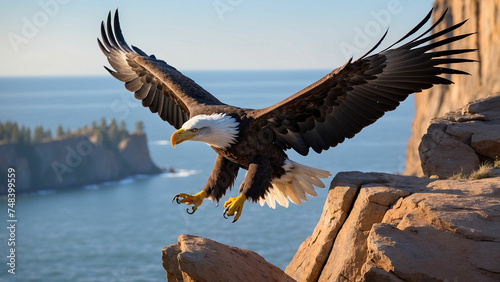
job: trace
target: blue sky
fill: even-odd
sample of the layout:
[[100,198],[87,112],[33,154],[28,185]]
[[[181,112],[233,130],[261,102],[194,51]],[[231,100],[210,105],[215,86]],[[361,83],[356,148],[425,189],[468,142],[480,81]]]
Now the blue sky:
[[108,64],[96,44],[100,22],[105,19],[109,10],[119,9],[123,32],[128,43],[139,47],[147,53],[155,55],[181,70],[274,69],[333,69],[345,63],[350,56],[358,57],[371,48],[390,26],[389,34],[383,46],[387,46],[402,36],[420,21],[432,7],[432,0],[364,0],[354,1],[326,0],[310,1],[216,0],[114,1],[41,0],[37,1],[4,1],[0,14],[0,60],[2,64],[0,76],[39,75],[106,75],[102,65]]

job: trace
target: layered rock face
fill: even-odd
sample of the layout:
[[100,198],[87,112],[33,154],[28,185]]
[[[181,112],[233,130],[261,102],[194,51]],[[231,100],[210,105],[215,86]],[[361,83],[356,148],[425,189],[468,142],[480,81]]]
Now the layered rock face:
[[481,163],[489,162],[491,163],[500,158],[500,96],[494,96],[494,97],[481,99],[470,103],[461,109],[447,114],[444,116],[433,120],[422,140],[419,149],[423,171],[426,176],[430,176],[435,175],[441,178],[446,178],[458,173],[469,174],[478,168]]
[[378,173],[345,172],[337,174],[332,183],[321,218],[311,236],[304,241],[284,273],[253,252],[228,246],[206,239],[188,235],[180,235],[178,243],[164,248],[162,252],[163,263],[169,281],[389,281],[500,281],[500,177],[471,181],[435,180]]
[[463,64],[459,69],[469,72],[472,76],[453,75],[449,78],[456,83],[448,86],[436,86],[427,91],[415,94],[416,114],[412,126],[412,136],[408,143],[405,174],[423,176],[418,150],[421,138],[426,131],[431,119],[461,107],[470,101],[478,99],[500,91],[500,77],[499,73],[500,63],[500,0],[435,0],[434,18],[441,16],[445,9],[449,9],[446,19],[441,24],[443,28],[452,24],[468,19],[467,23],[459,29],[460,34],[465,33],[477,32],[477,34],[446,46],[453,49],[479,49],[476,53],[460,56],[478,60],[480,62]]
[[500,177],[467,182],[447,180],[431,180],[412,177],[373,173],[348,172],[338,174],[333,181],[322,216],[311,237],[304,241],[285,272],[298,281],[500,281]]

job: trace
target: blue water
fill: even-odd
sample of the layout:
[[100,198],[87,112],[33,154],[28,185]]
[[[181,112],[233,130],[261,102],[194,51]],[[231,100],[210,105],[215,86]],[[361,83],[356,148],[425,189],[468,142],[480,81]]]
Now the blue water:
[[[292,204],[288,209],[279,207],[275,210],[255,204],[246,203],[241,219],[234,224],[222,217],[223,208],[206,200],[194,215],[185,214],[186,207],[171,203],[172,197],[178,192],[195,193],[202,188],[212,168],[215,154],[205,143],[186,142],[173,149],[167,141],[174,129],[139,104],[121,83],[109,76],[97,77],[0,78],[0,121],[10,120],[33,127],[41,124],[55,132],[58,123],[67,128],[75,129],[102,117],[123,119],[132,131],[137,120],[144,121],[151,156],[158,166],[174,167],[184,172],[176,175],[164,174],[151,177],[135,177],[116,182],[58,191],[48,191],[27,195],[17,195],[16,208],[17,219],[16,240],[16,275],[7,274],[8,236],[7,199],[0,199],[2,224],[0,224],[0,280],[15,281],[164,281],[166,276],[161,264],[161,247],[176,243],[178,235],[185,233],[201,236],[226,244],[254,251],[284,270],[300,245],[312,232],[320,216],[328,189],[319,189],[318,196],[299,206]],[[305,158],[289,151],[290,158],[301,163],[328,170],[334,173],[351,170],[389,172],[403,172],[406,146],[414,113],[413,102],[411,97],[395,111],[388,114],[352,139],[319,155],[313,152]],[[225,103],[250,108],[266,107],[281,100],[298,91],[326,74],[325,70],[299,71],[186,71],[185,73]],[[237,194],[235,189],[224,197],[222,201]],[[240,173],[236,186],[241,182],[244,173]],[[329,186],[330,178],[324,183]]]

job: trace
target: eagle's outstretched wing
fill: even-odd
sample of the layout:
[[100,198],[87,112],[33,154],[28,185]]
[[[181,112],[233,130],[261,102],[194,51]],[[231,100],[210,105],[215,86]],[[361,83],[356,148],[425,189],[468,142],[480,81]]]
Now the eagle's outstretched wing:
[[[438,75],[459,74],[469,74],[449,67],[451,64],[475,61],[462,58],[449,58],[448,56],[476,51],[472,49],[460,49],[441,51],[432,51],[436,48],[464,38],[472,34],[453,35],[452,32],[463,25],[465,21],[422,38],[443,20],[446,12],[433,24],[431,28],[418,37],[399,47],[390,49],[419,30],[431,17],[431,12],[413,29],[399,41],[379,53],[368,56],[382,41],[384,37],[365,55],[353,62],[349,61],[343,66],[331,72],[315,83],[277,104],[254,112],[259,127],[267,127],[274,132],[276,142],[285,149],[291,148],[303,155],[307,155],[310,148],[319,153],[342,142],[347,138],[351,138],[365,127],[371,124],[384,115],[385,112],[393,110],[412,93],[426,89],[438,84],[452,84],[450,80]],[[433,40],[446,34],[447,38],[437,41]]]
[[122,34],[119,22],[118,12],[116,10],[113,23],[111,17],[111,11],[108,15],[107,23],[102,22],[101,27],[102,42],[98,38],[98,43],[102,51],[115,71],[105,67],[114,77],[121,81],[125,82],[125,88],[134,93],[135,99],[142,100],[143,107],[149,107],[152,113],[157,113],[162,118],[178,129],[192,116],[194,108],[200,105],[224,105],[221,102],[200,86],[164,61],[156,59],[153,55],[149,56],[141,50],[135,46],[129,47]]

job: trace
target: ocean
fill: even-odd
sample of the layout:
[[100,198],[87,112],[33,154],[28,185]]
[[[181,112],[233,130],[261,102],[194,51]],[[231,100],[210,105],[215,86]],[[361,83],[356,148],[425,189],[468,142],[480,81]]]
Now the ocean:
[[[177,243],[177,237],[184,233],[205,237],[225,244],[254,251],[284,270],[300,245],[312,232],[320,217],[331,179],[325,180],[326,189],[317,189],[318,195],[299,206],[292,204],[288,208],[278,207],[274,209],[247,202],[240,220],[234,224],[222,217],[223,202],[236,194],[245,172],[240,172],[234,189],[226,194],[219,206],[206,200],[193,215],[186,214],[186,205],[172,204],[172,197],[179,192],[196,193],[202,189],[212,169],[216,154],[204,143],[185,142],[172,149],[168,140],[174,129],[139,104],[120,82],[109,76],[93,77],[38,77],[0,78],[0,122],[10,120],[32,128],[41,124],[55,133],[58,125],[75,130],[102,118],[124,120],[129,130],[134,130],[135,123],[140,120],[144,122],[151,157],[158,166],[175,168],[178,173],[165,173],[151,177],[137,176],[118,181],[58,191],[48,190],[16,196],[16,275],[8,273],[9,238],[7,204],[7,198],[0,199],[2,226],[0,230],[0,281],[165,281],[165,274],[161,259],[161,251],[164,246]],[[321,154],[311,152],[306,158],[290,151],[289,158],[303,164],[331,171],[333,175],[341,171],[387,172],[395,173],[404,171],[406,146],[414,113],[413,96],[395,109],[351,139]],[[282,100],[325,75],[329,70],[292,70],[286,71],[183,71],[224,103],[249,108],[262,108]]]

